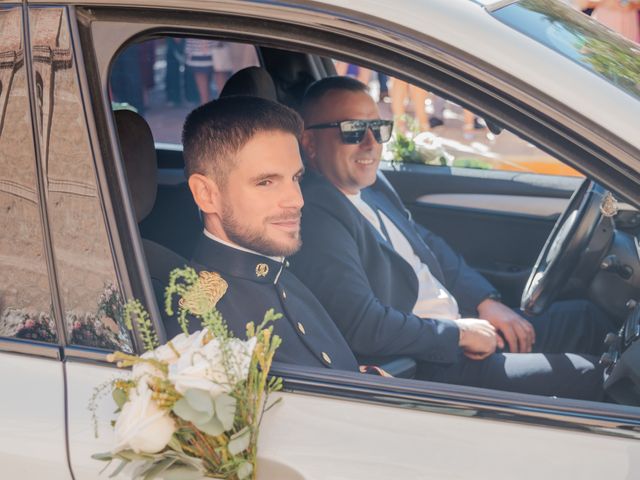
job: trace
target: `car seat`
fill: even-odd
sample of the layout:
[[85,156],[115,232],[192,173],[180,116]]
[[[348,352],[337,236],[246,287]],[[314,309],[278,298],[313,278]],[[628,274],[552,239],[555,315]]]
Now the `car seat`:
[[[135,112],[128,110],[118,110],[114,114],[131,197],[138,224],[142,222],[154,208],[157,192],[157,162],[155,148],[152,133],[145,120]],[[183,267],[189,263],[185,258],[166,247],[150,239],[142,238],[142,242],[157,302],[165,324],[167,320],[164,310],[164,290],[168,281],[170,272],[175,268]],[[165,228],[173,228],[171,217],[165,217]]]
[[220,94],[220,97],[239,95],[245,95],[254,96],[277,102],[278,102],[276,87],[269,73],[261,67],[252,66],[240,70],[232,75],[225,84]]
[[259,97],[277,102],[278,101],[276,87],[269,73],[261,67],[252,66],[240,70],[231,76],[225,84],[220,94],[221,97],[236,95],[246,95]]

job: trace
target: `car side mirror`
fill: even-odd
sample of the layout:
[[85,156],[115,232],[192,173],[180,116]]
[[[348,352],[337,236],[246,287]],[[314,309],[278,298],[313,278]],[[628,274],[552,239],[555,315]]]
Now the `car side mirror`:
[[486,125],[490,132],[494,134],[495,135],[499,135],[504,129],[504,127],[496,122],[490,120],[484,119]]

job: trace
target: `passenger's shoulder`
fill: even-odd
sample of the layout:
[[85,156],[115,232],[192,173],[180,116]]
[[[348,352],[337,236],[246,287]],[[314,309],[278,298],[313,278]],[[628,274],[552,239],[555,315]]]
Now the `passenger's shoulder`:
[[302,189],[304,200],[303,215],[302,222],[317,221],[321,219],[330,217],[347,224],[354,222],[357,212],[349,200],[325,178],[317,174],[310,176],[305,175],[305,179],[302,185]]
[[343,194],[324,177],[314,172],[306,172],[301,187],[303,195],[305,201],[305,205],[322,205],[327,202],[336,203],[341,203],[346,200]]

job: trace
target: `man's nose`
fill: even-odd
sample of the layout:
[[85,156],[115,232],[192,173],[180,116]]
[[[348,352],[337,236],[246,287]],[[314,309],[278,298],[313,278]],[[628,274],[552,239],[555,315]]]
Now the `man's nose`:
[[364,146],[369,147],[374,144],[377,143],[376,141],[372,130],[371,127],[367,127],[363,138],[360,144]]
[[282,206],[285,208],[293,208],[300,209],[304,206],[304,202],[299,182],[297,181],[292,181],[287,184],[283,193],[282,202]]

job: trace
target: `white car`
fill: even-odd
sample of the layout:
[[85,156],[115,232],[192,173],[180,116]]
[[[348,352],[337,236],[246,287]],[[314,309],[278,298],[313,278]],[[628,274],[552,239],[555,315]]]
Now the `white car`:
[[[602,403],[536,396],[420,381],[286,366],[273,372],[284,377],[283,402],[266,414],[260,438],[263,477],[277,480],[404,479],[630,479],[640,477],[640,349],[639,345],[640,251],[640,49],[579,12],[555,0],[489,1],[455,0],[281,0],[128,0],[28,1],[22,3],[0,0],[0,479],[97,479],[104,465],[90,455],[110,449],[114,405],[107,394],[95,399],[94,390],[122,373],[105,360],[111,350],[140,351],[140,340],[129,337],[122,324],[122,298],[141,298],[150,310],[160,338],[165,336],[154,290],[158,288],[148,247],[149,240],[186,258],[200,226],[181,169],[181,147],[158,133],[178,136],[183,110],[166,103],[144,111],[149,71],[136,48],[150,45],[167,56],[151,70],[151,85],[168,81],[177,57],[183,82],[182,39],[199,37],[250,47],[254,61],[272,76],[279,101],[294,106],[310,81],[335,73],[332,57],[409,81],[467,108],[494,126],[506,127],[527,149],[536,147],[593,180],[568,201],[581,178],[427,165],[385,165],[386,173],[417,220],[443,236],[498,287],[507,303],[517,307],[524,289],[523,305],[533,312],[564,293],[590,299],[625,322],[620,332],[612,332],[602,350],[608,369],[603,382],[612,402]],[[143,101],[139,109],[153,128],[158,162],[157,199],[141,206],[147,187],[128,180],[122,154],[132,146],[121,145],[111,103],[122,101],[118,88],[134,89]],[[97,404],[98,437],[88,405]],[[140,207],[149,215],[138,225]]]

